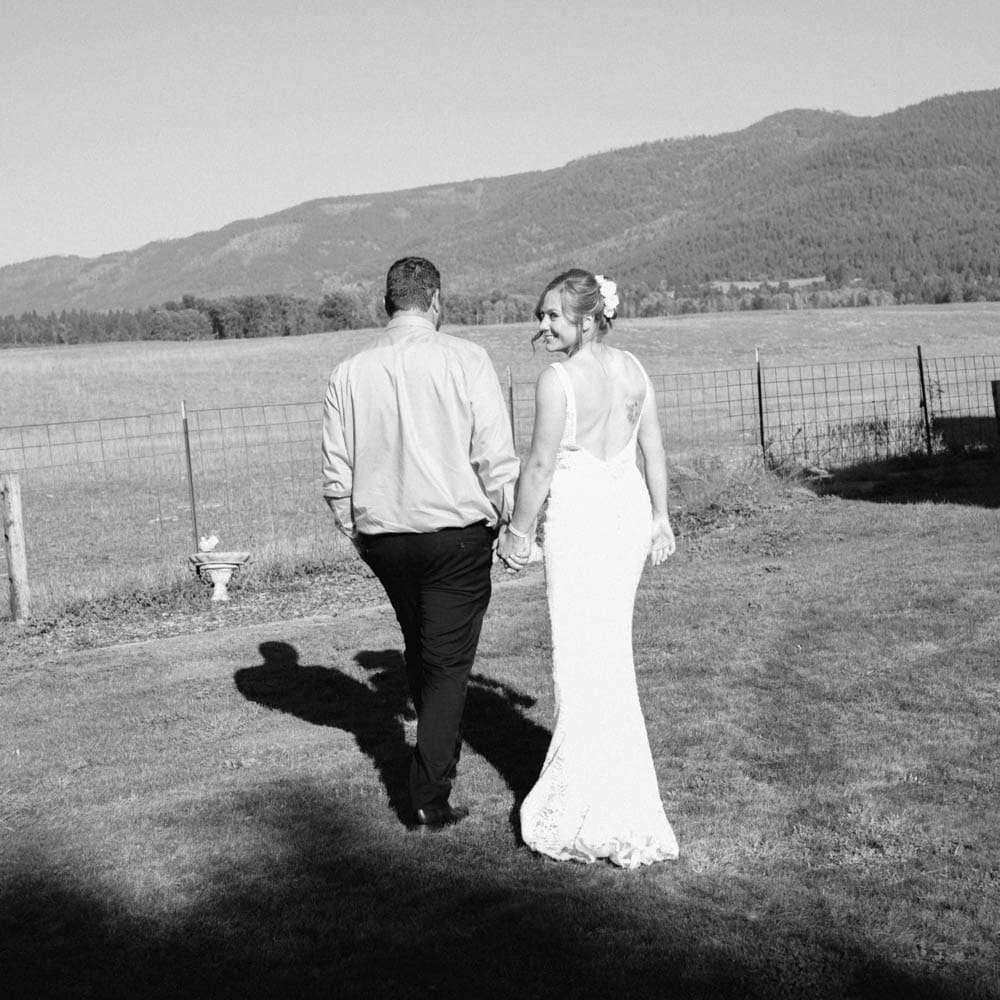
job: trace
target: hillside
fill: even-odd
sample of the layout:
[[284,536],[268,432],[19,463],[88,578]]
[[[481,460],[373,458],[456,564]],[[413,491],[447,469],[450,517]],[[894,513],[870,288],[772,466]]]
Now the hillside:
[[793,110],[777,113],[740,132],[657,142],[585,157],[557,169],[361,196],[319,199],[258,219],[237,221],[218,230],[94,258],[53,257],[0,268],[0,315],[35,310],[136,308],[190,295],[210,297],[275,292],[318,298],[331,289],[379,280],[388,261],[407,253],[423,253],[440,263],[451,290],[532,291],[553,272],[573,262],[598,268],[633,286],[681,288],[720,278],[782,280],[825,274],[837,283],[859,277],[876,286],[899,288],[929,280],[987,286],[1000,279],[1000,89],[940,97],[881,116],[865,119],[827,111]]

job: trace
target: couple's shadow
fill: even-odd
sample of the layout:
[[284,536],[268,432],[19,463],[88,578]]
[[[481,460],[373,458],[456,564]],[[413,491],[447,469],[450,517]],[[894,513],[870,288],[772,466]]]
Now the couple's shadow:
[[[400,650],[358,651],[353,660],[369,673],[368,684],[331,667],[300,664],[296,647],[281,641],[266,641],[258,646],[264,662],[238,670],[233,677],[237,688],[248,700],[295,716],[313,724],[341,729],[353,734],[360,750],[372,760],[393,808],[402,823],[408,819],[408,773],[412,749],[406,740],[405,721],[415,719],[407,689],[404,661]],[[471,674],[462,726],[463,741],[497,771],[513,792],[512,824],[519,835],[517,816],[520,805],[537,778],[552,734],[523,714],[534,703],[534,699],[496,680],[477,674]]]

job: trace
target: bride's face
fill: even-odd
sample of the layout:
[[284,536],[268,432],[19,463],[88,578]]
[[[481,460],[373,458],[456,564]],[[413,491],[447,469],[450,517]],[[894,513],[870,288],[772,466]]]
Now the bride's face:
[[565,317],[562,310],[561,294],[556,288],[548,292],[543,300],[539,325],[539,331],[546,350],[551,353],[568,352],[576,348],[581,338],[581,334],[586,332],[591,322],[590,317],[584,318],[584,331],[579,331],[576,325]]

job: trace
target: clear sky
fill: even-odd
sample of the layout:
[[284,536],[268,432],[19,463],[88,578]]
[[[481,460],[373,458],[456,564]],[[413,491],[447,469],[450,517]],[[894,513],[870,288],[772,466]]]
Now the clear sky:
[[216,228],[237,219],[257,217],[315,198],[388,190],[556,167],[580,156],[648,141],[739,130],[773,113],[793,108],[818,108],[862,116],[882,114],[942,94],[1000,87],[1000,0],[421,0],[0,0],[0,265],[56,254],[92,256]]

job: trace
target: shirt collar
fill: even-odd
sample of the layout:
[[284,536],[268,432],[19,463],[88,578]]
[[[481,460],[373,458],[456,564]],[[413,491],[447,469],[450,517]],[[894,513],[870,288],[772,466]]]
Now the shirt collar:
[[386,332],[395,332],[401,330],[401,328],[418,328],[422,331],[435,332],[435,327],[433,323],[427,319],[421,316],[413,314],[407,314],[405,315],[399,315],[389,320],[388,324],[385,328]]

